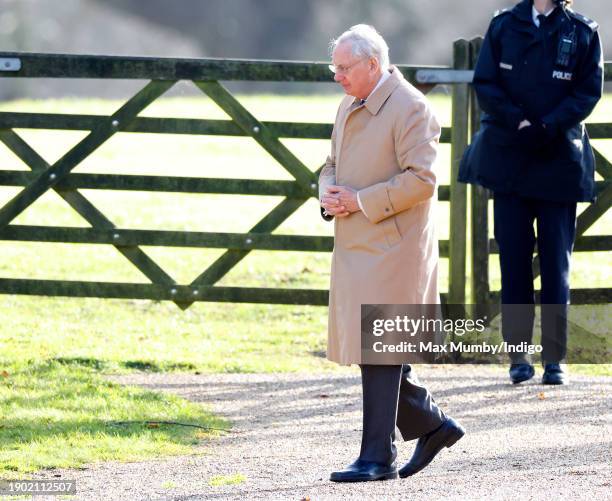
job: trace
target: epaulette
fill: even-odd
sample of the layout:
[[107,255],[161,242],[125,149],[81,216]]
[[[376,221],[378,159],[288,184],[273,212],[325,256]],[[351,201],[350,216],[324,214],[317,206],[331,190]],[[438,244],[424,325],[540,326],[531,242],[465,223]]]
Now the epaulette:
[[504,8],[498,10],[493,14],[493,18],[497,18],[497,17],[507,13],[510,13],[512,9],[510,8]]
[[599,28],[599,24],[595,21],[590,19],[583,15],[576,12],[569,8],[565,9],[569,15],[573,18],[588,26],[591,31],[595,32]]

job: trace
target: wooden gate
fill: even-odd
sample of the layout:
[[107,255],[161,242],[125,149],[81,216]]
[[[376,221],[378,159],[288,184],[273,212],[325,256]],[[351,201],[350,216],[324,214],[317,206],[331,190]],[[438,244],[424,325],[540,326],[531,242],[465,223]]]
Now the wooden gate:
[[[105,282],[0,278],[0,293],[61,296],[171,300],[184,309],[197,301],[215,301],[327,305],[328,291],[319,289],[226,287],[214,285],[253,250],[329,252],[333,247],[332,237],[271,234],[275,229],[309,199],[318,196],[318,172],[314,172],[281,143],[280,138],[328,139],[331,134],[332,124],[262,122],[250,113],[220,82],[233,80],[311,82],[331,81],[331,76],[326,63],[279,62],[199,59],[173,59],[10,53],[0,53],[0,76],[7,78],[140,79],[150,81],[111,116],[0,112],[0,140],[32,171],[0,170],[0,185],[24,187],[0,209],[0,240],[99,244],[112,245],[149,279],[151,283],[113,283]],[[255,141],[292,175],[293,181],[92,174],[72,174],[73,169],[117,133],[141,133],[246,136]],[[153,191],[210,194],[263,195],[281,197],[281,201],[246,233],[139,230],[119,228],[81,193],[80,189]],[[139,113],[181,80],[191,81],[229,115],[232,120],[213,120],[139,117]],[[439,186],[439,199],[450,203],[451,238],[440,242],[441,255],[450,259],[450,285],[447,300],[461,304],[465,298],[465,187],[454,181],[450,186]],[[189,284],[179,284],[142,249],[143,245],[159,246],[225,248],[225,252]],[[90,228],[35,226],[10,224],[14,219],[49,190],[54,190],[73,209],[90,224]],[[15,128],[77,130],[90,132],[51,166],[16,132]],[[453,89],[453,129],[444,129],[441,142],[452,142],[452,178],[456,179],[459,158],[468,141],[468,79],[464,73]],[[455,45],[455,68],[398,66],[405,77],[426,91],[455,77],[453,69],[468,70],[470,45],[464,40]]]

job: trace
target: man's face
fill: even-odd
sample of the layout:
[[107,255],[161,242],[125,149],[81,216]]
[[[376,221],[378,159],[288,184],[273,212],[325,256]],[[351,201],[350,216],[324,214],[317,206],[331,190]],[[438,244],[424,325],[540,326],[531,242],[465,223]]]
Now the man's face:
[[352,54],[352,48],[350,42],[338,44],[332,55],[332,64],[337,67],[334,79],[337,82],[343,87],[345,93],[364,100],[370,93],[378,80],[379,74],[377,61],[375,58],[357,57]]

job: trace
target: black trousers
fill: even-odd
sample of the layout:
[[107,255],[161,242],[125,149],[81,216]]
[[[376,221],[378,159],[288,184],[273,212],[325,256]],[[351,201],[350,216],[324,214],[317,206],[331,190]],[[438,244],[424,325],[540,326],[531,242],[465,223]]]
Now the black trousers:
[[446,420],[446,416],[437,406],[426,387],[420,384],[412,372],[411,365],[360,365],[362,380],[363,402],[363,426],[360,459],[389,465],[396,459],[397,453],[395,442],[395,426],[399,429],[404,441],[416,439],[436,429]]
[[[499,248],[502,288],[501,294],[502,310],[502,333],[505,341],[515,345],[525,342],[532,343],[535,307],[532,261],[536,240],[541,276],[542,334],[542,358],[544,362],[556,363],[565,358],[567,342],[567,307],[570,297],[569,275],[571,255],[575,237],[576,215],[576,203],[544,201],[524,198],[514,195],[494,193],[494,232]],[[510,357],[513,362],[525,361],[524,355],[514,354]],[[534,229],[534,221],[537,228],[537,237]]]

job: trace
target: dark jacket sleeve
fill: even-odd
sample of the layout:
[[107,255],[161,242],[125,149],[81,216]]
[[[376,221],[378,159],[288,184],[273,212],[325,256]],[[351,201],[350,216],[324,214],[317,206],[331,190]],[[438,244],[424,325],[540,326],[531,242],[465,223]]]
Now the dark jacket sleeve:
[[601,97],[603,92],[604,65],[600,39],[597,30],[592,35],[586,54],[576,70],[577,74],[575,78],[572,93],[565,98],[552,112],[542,118],[543,123],[554,132],[566,130],[578,124],[588,117]]
[[480,107],[497,121],[504,124],[512,130],[516,130],[519,124],[525,117],[520,107],[513,103],[509,96],[502,87],[499,73],[500,53],[497,39],[499,20],[494,19],[491,24],[484,39],[475,70],[473,83]]

